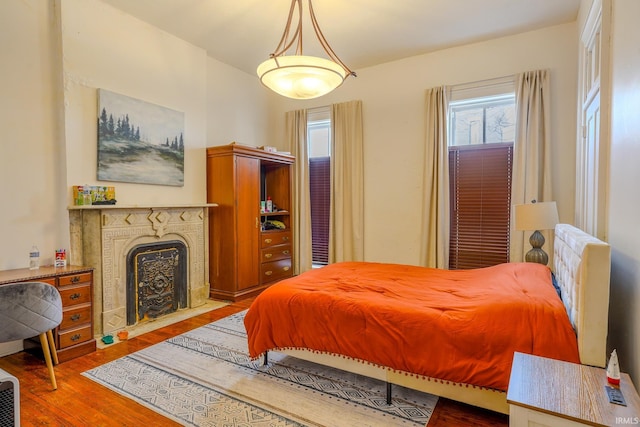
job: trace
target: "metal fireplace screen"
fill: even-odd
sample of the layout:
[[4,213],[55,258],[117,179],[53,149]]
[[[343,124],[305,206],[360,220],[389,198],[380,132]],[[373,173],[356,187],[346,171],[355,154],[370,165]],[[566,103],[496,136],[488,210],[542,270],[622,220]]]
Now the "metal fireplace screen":
[[174,312],[187,306],[187,284],[186,269],[187,255],[186,246],[180,240],[156,244],[140,245],[130,251],[127,262],[127,325],[133,325],[139,322],[160,317]]

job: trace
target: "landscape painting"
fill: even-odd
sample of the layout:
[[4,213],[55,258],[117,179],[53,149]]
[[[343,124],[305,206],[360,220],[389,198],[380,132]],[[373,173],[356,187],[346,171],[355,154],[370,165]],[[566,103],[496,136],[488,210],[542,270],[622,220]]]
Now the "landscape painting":
[[98,89],[98,159],[97,180],[173,186],[184,186],[184,113],[102,89]]

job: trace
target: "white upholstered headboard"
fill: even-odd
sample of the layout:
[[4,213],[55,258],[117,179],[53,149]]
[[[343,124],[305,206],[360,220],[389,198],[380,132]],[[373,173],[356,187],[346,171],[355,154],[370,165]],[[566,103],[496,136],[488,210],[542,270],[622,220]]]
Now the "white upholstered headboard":
[[592,236],[573,226],[566,224],[558,224],[555,228],[554,253],[554,271],[558,284],[561,289],[561,296],[572,324],[577,334],[581,364],[604,367],[606,363],[608,320],[611,249],[608,244]]

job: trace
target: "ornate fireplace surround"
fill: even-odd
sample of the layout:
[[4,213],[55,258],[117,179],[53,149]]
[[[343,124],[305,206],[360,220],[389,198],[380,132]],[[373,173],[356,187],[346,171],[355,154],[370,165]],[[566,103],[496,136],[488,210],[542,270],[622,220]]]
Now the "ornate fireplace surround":
[[77,206],[69,208],[71,244],[69,262],[74,265],[90,266],[94,268],[93,308],[94,333],[99,336],[127,328],[127,256],[135,246],[177,240],[183,242],[187,249],[187,309],[195,308],[204,304],[209,296],[208,269],[208,245],[206,244],[208,221],[207,209],[215,204],[165,207]]

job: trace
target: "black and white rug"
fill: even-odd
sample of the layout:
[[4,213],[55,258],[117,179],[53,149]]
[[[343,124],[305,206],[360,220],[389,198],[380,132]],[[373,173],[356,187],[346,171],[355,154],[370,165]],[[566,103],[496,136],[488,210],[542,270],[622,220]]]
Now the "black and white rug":
[[263,366],[261,361],[251,361],[248,356],[242,312],[209,324],[83,373],[87,377],[183,425],[204,426],[270,426],[426,426],[437,401],[437,397],[397,386],[393,386],[393,399],[391,405],[386,404],[385,384],[380,381],[322,366],[273,352],[269,354],[269,365]]

